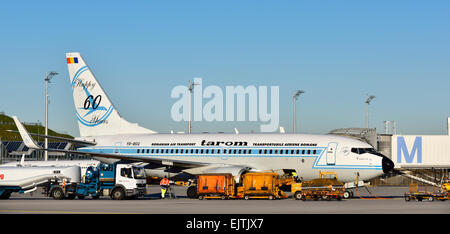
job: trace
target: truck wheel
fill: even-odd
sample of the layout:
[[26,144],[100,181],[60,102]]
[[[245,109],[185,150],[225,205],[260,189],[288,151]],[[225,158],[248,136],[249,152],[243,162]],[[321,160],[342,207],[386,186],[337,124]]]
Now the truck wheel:
[[203,197],[205,196],[202,195],[198,196],[199,201],[200,200],[203,200],[205,198]]
[[431,196],[427,199],[430,201],[434,201],[434,197],[432,196]]
[[295,192],[294,197],[296,200],[301,200],[302,199],[302,195],[300,191],[296,191],[298,192]]
[[60,187],[56,187],[52,190],[51,195],[55,200],[62,200],[64,197],[64,193],[62,188]]
[[125,193],[123,189],[121,188],[116,188],[112,191],[111,196],[111,198],[115,200],[123,200],[125,197]]
[[249,200],[250,196],[249,198],[249,195],[245,195],[244,198],[245,200]]
[[411,200],[411,197],[407,195],[405,195],[405,201],[408,202]]
[[78,195],[78,197],[77,195],[78,199],[82,200],[86,197],[83,195]]
[[274,200],[274,196],[273,195],[269,195],[268,199],[270,200]]

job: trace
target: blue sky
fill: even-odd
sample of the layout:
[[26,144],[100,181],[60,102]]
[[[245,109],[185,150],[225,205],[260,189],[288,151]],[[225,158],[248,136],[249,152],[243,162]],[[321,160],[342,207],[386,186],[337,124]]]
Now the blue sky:
[[[44,121],[45,72],[53,70],[59,72],[50,87],[50,128],[77,136],[78,132],[65,57],[66,52],[80,52],[123,117],[130,121],[159,132],[186,131],[187,122],[174,122],[170,115],[171,106],[177,101],[169,97],[172,88],[196,77],[203,77],[203,86],[252,85],[278,85],[280,89],[280,125],[292,131],[292,94],[297,88],[307,91],[298,101],[297,128],[299,132],[326,133],[335,128],[365,127],[365,93],[378,96],[370,106],[370,125],[383,133],[383,120],[396,120],[397,132],[405,134],[446,134],[446,119],[450,114],[450,7],[449,1],[189,1],[6,1],[0,9],[0,67],[1,75],[0,110],[10,115],[17,115],[25,122]],[[242,132],[258,131],[260,122],[203,122],[193,122],[193,132],[232,132],[235,126]]]

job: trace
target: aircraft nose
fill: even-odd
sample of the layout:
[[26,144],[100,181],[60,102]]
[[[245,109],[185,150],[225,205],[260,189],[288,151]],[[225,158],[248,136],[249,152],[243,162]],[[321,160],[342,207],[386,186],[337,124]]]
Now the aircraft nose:
[[394,167],[394,165],[393,161],[385,156],[383,156],[382,163],[382,168],[384,173],[388,173],[392,171],[393,171]]

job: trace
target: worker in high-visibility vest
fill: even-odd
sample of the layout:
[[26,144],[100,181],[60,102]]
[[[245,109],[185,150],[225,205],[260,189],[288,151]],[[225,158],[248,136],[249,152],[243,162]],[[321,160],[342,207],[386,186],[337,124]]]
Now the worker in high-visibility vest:
[[161,190],[161,198],[163,199],[165,198],[165,194],[167,190],[170,185],[170,182],[166,175],[160,182]]

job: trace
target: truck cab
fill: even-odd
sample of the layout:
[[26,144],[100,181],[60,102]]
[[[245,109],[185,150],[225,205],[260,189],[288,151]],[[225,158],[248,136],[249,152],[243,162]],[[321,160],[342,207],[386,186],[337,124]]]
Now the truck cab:
[[[129,164],[116,164],[115,177],[115,187],[117,188],[121,187],[125,192],[124,196],[129,197],[133,197],[143,195],[145,194],[146,184],[146,176],[144,168],[142,167]],[[114,189],[110,196],[114,199],[120,199],[121,194],[114,194]],[[119,191],[115,191],[117,193]]]

